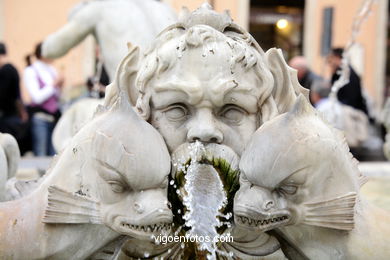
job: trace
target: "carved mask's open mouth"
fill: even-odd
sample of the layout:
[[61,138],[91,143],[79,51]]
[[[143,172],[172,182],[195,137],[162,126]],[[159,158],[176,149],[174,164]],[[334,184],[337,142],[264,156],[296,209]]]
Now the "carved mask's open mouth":
[[266,215],[262,218],[256,217],[258,218],[253,218],[248,215],[236,214],[234,216],[235,223],[240,226],[251,229],[255,229],[264,232],[278,227],[283,226],[290,222],[290,218],[289,214],[272,214],[268,216]]
[[[183,217],[188,210],[183,204],[183,200],[188,194],[184,187],[186,183],[186,173],[190,165],[195,163],[201,165],[199,169],[204,169],[205,172],[200,171],[197,175],[199,179],[195,181],[194,190],[198,191],[206,187],[208,187],[218,193],[218,191],[211,188],[217,181],[213,183],[214,178],[208,177],[210,181],[201,185],[198,183],[203,183],[199,180],[206,177],[207,167],[202,166],[209,166],[214,169],[215,175],[223,185],[223,190],[226,195],[227,203],[219,209],[220,213],[218,217],[220,221],[226,223],[219,228],[219,232],[224,231],[231,220],[234,196],[239,187],[239,173],[238,169],[239,157],[231,148],[221,144],[209,143],[211,144],[190,144],[186,143],[178,147],[172,155],[172,161],[173,165],[171,175],[171,181],[168,190],[168,198],[172,205],[172,211],[174,215],[175,222],[180,225],[184,225],[184,221]],[[198,184],[201,186],[196,186]]]

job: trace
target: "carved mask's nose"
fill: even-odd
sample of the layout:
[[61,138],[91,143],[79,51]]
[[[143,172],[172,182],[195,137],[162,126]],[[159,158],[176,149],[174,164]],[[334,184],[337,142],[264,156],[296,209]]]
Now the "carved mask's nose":
[[212,113],[209,109],[204,109],[198,111],[197,115],[191,120],[190,126],[188,130],[187,139],[188,142],[193,142],[197,141],[208,143],[222,143],[223,139],[223,133],[219,130],[217,121]]

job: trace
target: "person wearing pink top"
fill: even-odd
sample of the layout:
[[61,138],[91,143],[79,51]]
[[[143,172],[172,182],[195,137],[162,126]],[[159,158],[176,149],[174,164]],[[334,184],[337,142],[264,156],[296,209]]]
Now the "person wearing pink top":
[[27,66],[24,71],[24,83],[32,99],[31,107],[32,117],[31,121],[32,143],[34,155],[39,156],[50,156],[55,154],[51,140],[51,136],[56,122],[60,116],[59,103],[59,96],[64,80],[57,72],[55,68],[51,64],[51,60],[41,56],[41,43],[36,46],[34,55],[36,59],[35,63],[31,63],[31,57],[27,55]]

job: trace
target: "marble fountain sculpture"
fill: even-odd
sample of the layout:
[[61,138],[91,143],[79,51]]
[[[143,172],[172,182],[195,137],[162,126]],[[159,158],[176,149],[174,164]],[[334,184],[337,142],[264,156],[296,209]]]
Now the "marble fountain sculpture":
[[[82,41],[89,35],[93,35],[100,47],[102,59],[105,68],[110,79],[114,79],[116,69],[120,62],[125,56],[127,52],[127,48],[126,43],[131,42],[131,44],[137,46],[142,49],[146,49],[160,31],[177,21],[176,14],[167,4],[153,0],[88,0],[76,5],[69,14],[68,23],[45,39],[42,46],[42,55],[52,59],[61,57]],[[57,152],[61,151],[80,128],[82,126],[91,119],[96,106],[102,102],[91,98],[87,98],[77,102],[74,106],[64,113],[56,127],[53,134],[53,144]]]
[[[298,83],[295,71],[287,66],[280,52],[274,48],[264,52],[249,34],[233,22],[227,14],[217,14],[206,4],[194,12],[183,15],[178,23],[164,30],[145,53],[141,53],[139,48],[131,46],[128,54],[122,61],[103,105],[99,107],[93,119],[77,133],[71,142],[55,160],[36,191],[21,199],[0,204],[0,258],[23,259],[139,259],[308,259],[332,259],[335,250],[329,249],[334,237],[341,239],[335,259],[342,259],[348,250],[342,251],[350,245],[373,251],[378,248],[376,257],[388,256],[381,248],[386,239],[386,220],[360,203],[358,176],[349,162],[351,158],[342,140],[333,137],[331,128],[318,119],[307,106],[307,93]],[[299,173],[292,181],[302,183],[304,191],[294,198],[277,196],[271,202],[267,195],[288,177],[290,173]],[[230,241],[201,240],[173,241],[158,243],[155,238],[163,236],[202,237],[234,237]],[[365,248],[365,232],[369,229],[376,233],[374,242]],[[265,229],[257,226],[258,220],[273,223]],[[312,215],[325,212],[322,207],[330,207],[329,215],[317,217]],[[325,223],[310,230],[305,224],[311,220],[314,224]],[[263,218],[280,208],[273,219]],[[286,151],[286,145],[295,142],[299,144]],[[295,193],[294,187],[286,187],[285,193]],[[318,248],[319,256],[315,257],[312,247]],[[339,172],[326,172],[333,167]],[[334,148],[342,154],[332,153]]]
[[[147,255],[155,257],[175,258],[184,254],[189,258],[206,254],[205,249],[212,251],[210,258],[218,251],[227,256],[229,251],[244,258],[252,255],[261,256],[273,253],[279,246],[276,240],[264,233],[248,232],[240,228],[232,228],[231,208],[234,190],[238,187],[237,170],[234,166],[251,135],[262,122],[271,118],[280,111],[287,111],[294,102],[296,94],[304,91],[293,76],[293,71],[288,68],[279,51],[272,49],[266,55],[249,34],[233,23],[228,15],[219,15],[205,6],[193,13],[184,15],[179,23],[169,27],[159,35],[151,48],[142,56],[137,48],[132,48],[129,55],[122,61],[114,85],[119,89],[127,88],[129,102],[134,105],[141,116],[155,127],[162,135],[176,165],[184,169],[191,156],[187,146],[198,141],[201,152],[191,163],[209,173],[204,177],[195,180],[204,183],[210,182],[211,187],[219,187],[216,192],[220,199],[214,206],[223,208],[224,213],[223,220],[215,221],[218,208],[211,210],[208,220],[214,222],[208,234],[216,234],[216,226],[224,222],[223,230],[231,230],[235,242],[219,245],[212,243],[204,244],[199,248],[190,244],[176,244],[147,247]],[[186,228],[181,228],[186,217],[181,204],[186,200],[184,183],[177,178],[184,175],[180,172],[172,172],[169,196],[172,206],[176,227],[174,231],[177,235],[188,234]],[[141,257],[145,255],[132,239],[120,250],[123,255]],[[227,199],[221,189],[221,181],[215,172],[220,172],[223,180],[227,182],[231,190]],[[111,106],[115,92],[108,92],[105,106]],[[206,197],[215,197],[214,191],[210,190]],[[194,208],[194,213],[199,214],[200,209]]]

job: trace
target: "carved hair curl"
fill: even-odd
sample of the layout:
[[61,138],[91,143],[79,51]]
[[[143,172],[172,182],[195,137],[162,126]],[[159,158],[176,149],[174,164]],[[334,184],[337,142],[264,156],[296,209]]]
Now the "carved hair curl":
[[271,94],[274,83],[272,74],[268,68],[264,52],[250,34],[231,21],[231,18],[225,14],[219,14],[211,10],[205,10],[201,8],[188,15],[182,21],[169,27],[160,33],[153,45],[146,53],[136,79],[136,86],[140,94],[139,94],[136,106],[139,112],[147,121],[150,116],[150,104],[151,91],[147,91],[148,83],[153,77],[162,73],[174,65],[176,61],[182,57],[184,51],[188,48],[203,48],[206,53],[214,51],[216,44],[225,44],[225,50],[229,52],[227,56],[230,56],[230,65],[232,72],[235,66],[240,65],[246,70],[253,68],[260,81],[260,85],[255,87],[261,90],[258,104],[259,108],[264,109],[271,113],[274,102],[263,107],[264,102],[269,98],[272,98]]

